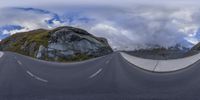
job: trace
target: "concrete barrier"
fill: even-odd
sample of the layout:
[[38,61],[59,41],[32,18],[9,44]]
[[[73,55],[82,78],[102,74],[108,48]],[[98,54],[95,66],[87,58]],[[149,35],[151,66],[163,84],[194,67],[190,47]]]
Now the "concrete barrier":
[[136,65],[136,66],[146,70],[153,71],[154,70],[156,65],[157,65],[158,61],[157,60],[153,60],[141,58],[129,55],[125,53],[123,53],[121,52],[122,57],[123,57],[128,61],[133,64]]
[[183,58],[170,60],[159,60],[157,67],[156,66],[155,71],[159,72],[174,71],[182,69],[187,67],[193,64],[199,60],[200,60],[200,53],[192,56],[191,56]]
[[138,67],[139,67],[146,70],[158,72],[165,72],[176,71],[181,69],[186,68],[191,65],[198,61],[199,59],[200,61],[200,53],[195,55],[183,58],[178,59],[166,60],[154,60],[141,58],[132,56],[125,53],[121,53],[121,54],[126,60],[135,65]]

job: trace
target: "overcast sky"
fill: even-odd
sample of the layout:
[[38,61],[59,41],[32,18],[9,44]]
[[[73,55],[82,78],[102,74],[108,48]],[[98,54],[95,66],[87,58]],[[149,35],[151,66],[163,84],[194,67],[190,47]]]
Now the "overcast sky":
[[180,6],[184,5],[191,6],[199,6],[200,4],[200,0],[0,0],[0,7],[5,7],[22,6],[40,6],[55,5],[53,6],[62,5],[73,5],[71,4],[78,5],[105,5],[122,6],[130,6],[134,4],[140,4],[161,5],[169,5]]
[[54,28],[60,26],[64,26],[68,25],[82,28],[97,36],[106,37],[109,41],[110,45],[114,48],[123,49],[134,49],[151,47],[156,45],[166,47],[174,46],[180,44],[187,47],[191,47],[192,45],[197,44],[200,40],[200,10],[199,8],[200,4],[200,0],[97,0],[32,0],[0,0],[0,40],[4,38],[9,35],[25,31],[41,28],[47,28],[45,29]]

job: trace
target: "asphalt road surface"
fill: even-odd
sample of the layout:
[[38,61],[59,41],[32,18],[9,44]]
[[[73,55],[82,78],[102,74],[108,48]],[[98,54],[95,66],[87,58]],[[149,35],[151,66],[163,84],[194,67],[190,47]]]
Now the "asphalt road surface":
[[0,100],[200,100],[200,61],[198,61],[184,69],[172,72],[164,73],[157,73],[141,69],[130,63],[121,56],[120,53],[115,53],[99,58],[77,63],[70,63],[70,64],[41,61],[17,54],[9,52],[4,52],[2,57],[0,57]]

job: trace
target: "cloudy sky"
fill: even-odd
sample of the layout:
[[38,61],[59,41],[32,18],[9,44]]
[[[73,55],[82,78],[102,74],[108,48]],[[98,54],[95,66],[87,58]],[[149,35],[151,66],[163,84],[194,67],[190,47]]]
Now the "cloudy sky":
[[53,5],[51,6],[60,5],[92,5],[102,5],[125,6],[130,6],[134,4],[144,4],[163,5],[169,5],[180,6],[180,4],[186,6],[184,5],[195,6],[193,5],[197,6],[200,5],[199,2],[199,0],[1,0],[0,3],[1,6],[0,7],[23,6],[42,6],[47,5],[45,6]]
[[200,41],[200,8],[197,6],[200,6],[200,1],[196,0],[134,0],[126,0],[122,2],[122,0],[98,0],[75,0],[71,1],[65,0],[0,0],[0,40],[1,40],[10,35],[20,32],[27,31],[35,29],[42,28],[50,29],[55,27],[68,25],[82,28],[93,34],[97,36],[104,37],[108,39],[110,44],[113,48],[122,49],[129,49],[148,48],[156,46],[169,47],[177,45],[181,45],[189,48]]

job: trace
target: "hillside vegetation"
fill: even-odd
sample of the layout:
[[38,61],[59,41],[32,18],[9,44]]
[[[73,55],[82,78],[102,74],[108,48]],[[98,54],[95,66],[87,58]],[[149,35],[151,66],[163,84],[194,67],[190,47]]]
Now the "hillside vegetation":
[[19,53],[25,55],[40,59],[54,61],[80,61],[95,57],[103,56],[112,52],[112,48],[109,45],[106,39],[102,38],[96,37],[92,35],[86,31],[78,28],[70,27],[60,27],[55,29],[51,30],[40,29],[27,32],[17,33],[1,41],[0,46],[0,48],[4,51],[10,51]]

